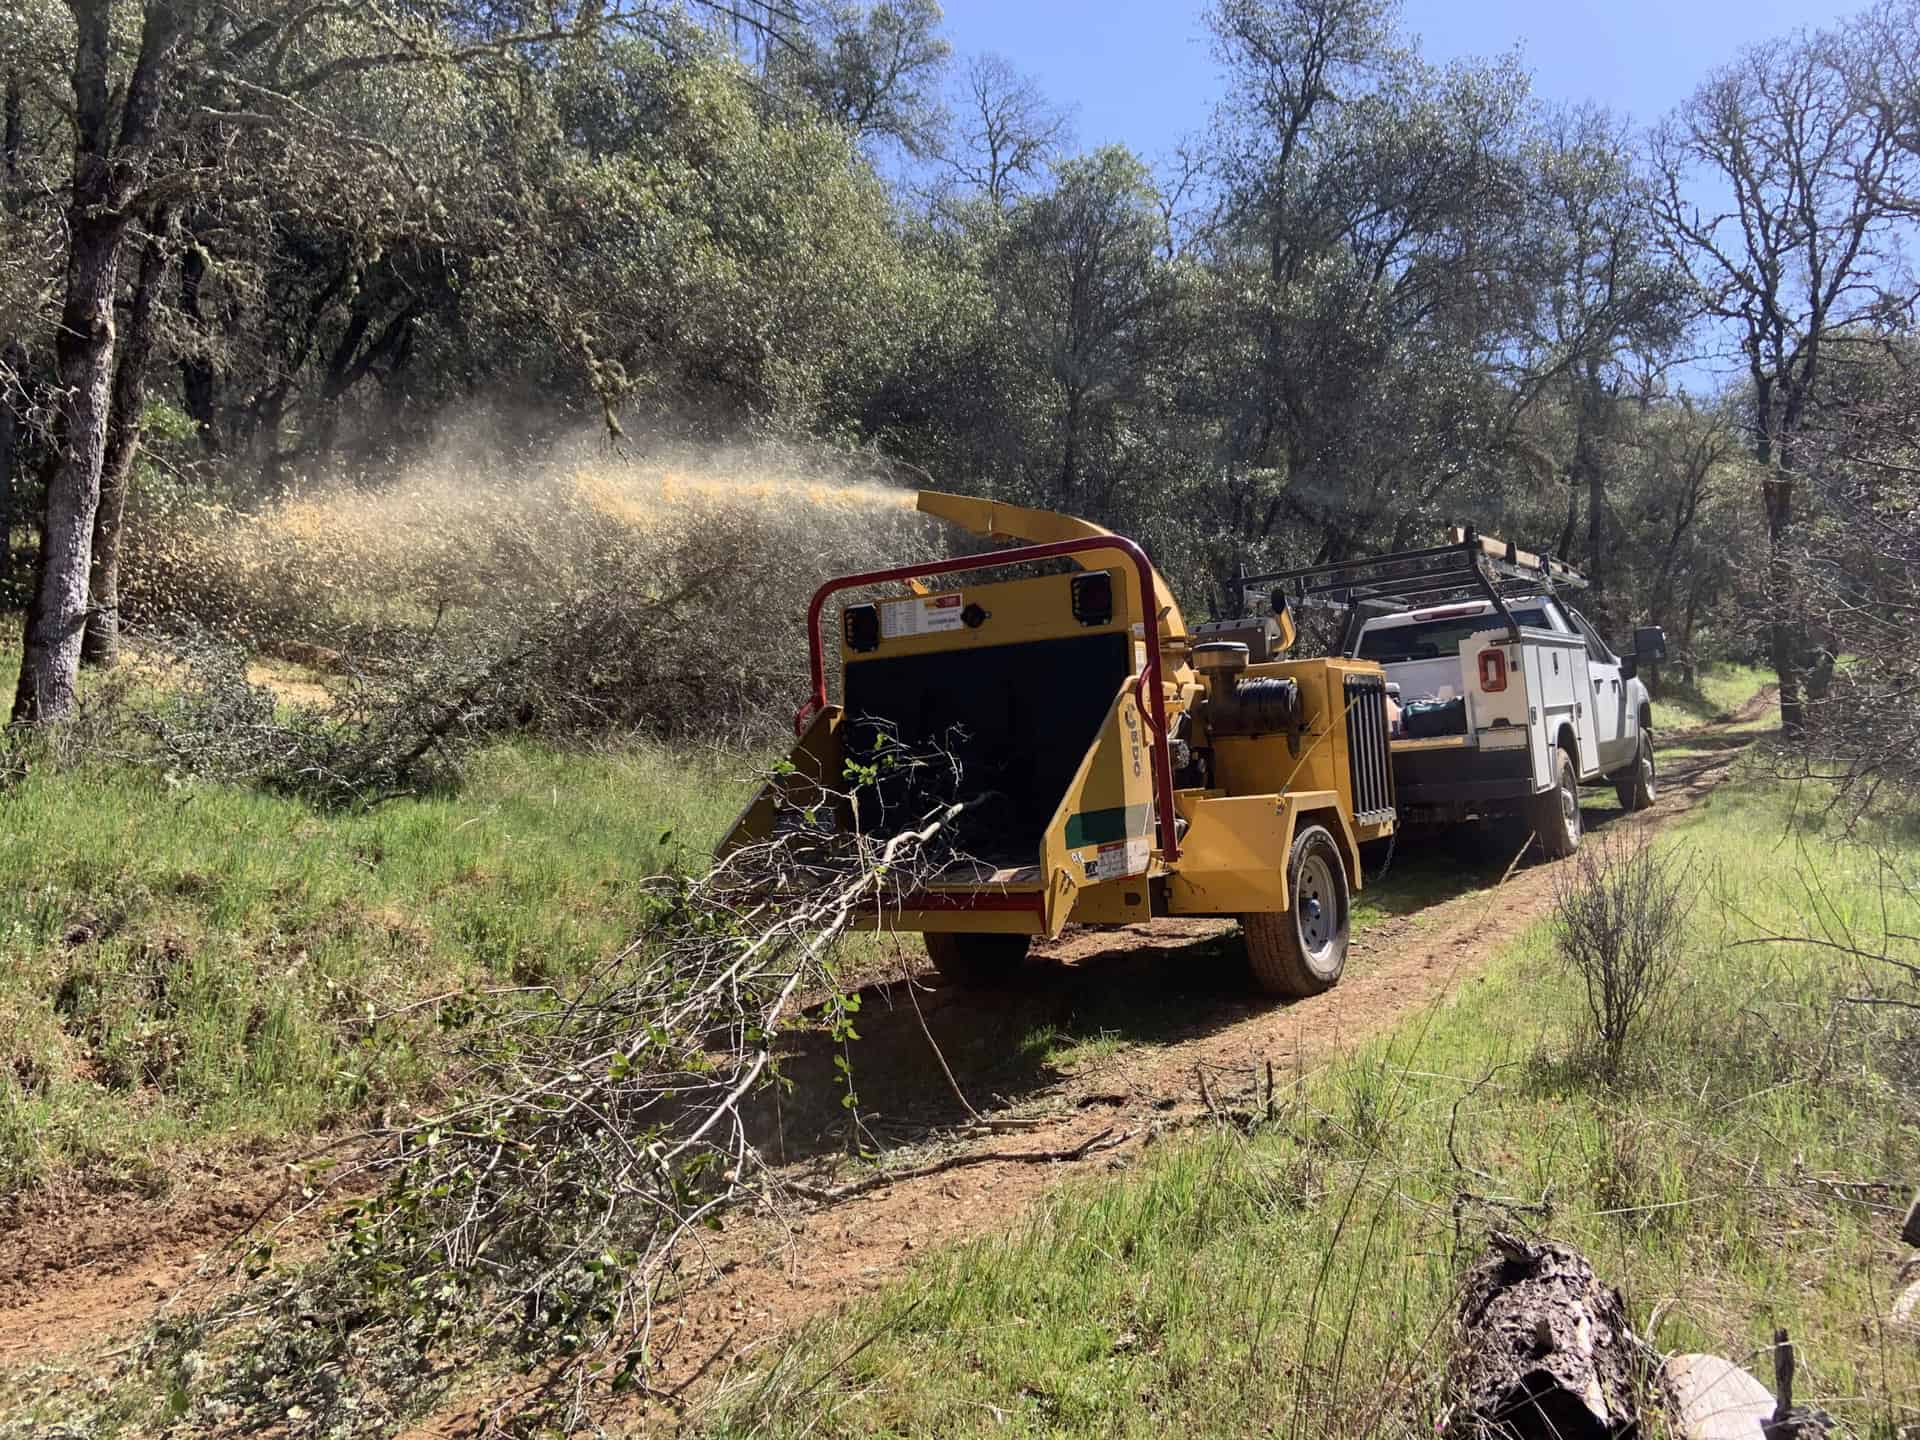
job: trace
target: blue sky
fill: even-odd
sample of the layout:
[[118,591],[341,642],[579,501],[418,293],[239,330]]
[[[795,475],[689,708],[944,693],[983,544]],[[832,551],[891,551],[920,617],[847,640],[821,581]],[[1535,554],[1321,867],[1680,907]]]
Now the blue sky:
[[[1402,19],[1430,60],[1500,53],[1516,46],[1535,77],[1536,93],[1549,100],[1597,100],[1645,124],[1687,96],[1707,70],[1729,58],[1741,44],[1860,10],[1866,0],[1497,0],[1455,5],[1442,0],[1407,0]],[[1169,152],[1182,136],[1201,127],[1222,86],[1201,21],[1202,0],[945,0],[946,33],[958,52],[996,51],[1039,80],[1049,97],[1074,107],[1077,139],[1083,147],[1120,140],[1152,161]]]

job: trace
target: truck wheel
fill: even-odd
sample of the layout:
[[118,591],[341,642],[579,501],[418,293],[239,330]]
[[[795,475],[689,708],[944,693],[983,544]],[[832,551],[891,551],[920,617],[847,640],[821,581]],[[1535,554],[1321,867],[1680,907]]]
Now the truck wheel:
[[1350,923],[1349,888],[1340,852],[1330,832],[1315,824],[1300,831],[1291,850],[1287,873],[1290,908],[1286,911],[1249,914],[1241,917],[1250,967],[1259,986],[1268,993],[1291,998],[1305,997],[1329,990],[1341,976],[1348,947]]
[[1527,817],[1546,857],[1557,860],[1572,855],[1581,843],[1583,825],[1579,804],[1578,777],[1572,756],[1557,746],[1554,753],[1557,758],[1557,786],[1533,797],[1528,806]]
[[996,933],[929,933],[922,935],[930,960],[943,979],[958,986],[981,986],[1003,983],[1012,978],[1025,960],[1032,939],[1028,935]]
[[1638,751],[1633,765],[1615,776],[1615,785],[1622,809],[1629,812],[1644,810],[1654,804],[1656,797],[1656,768],[1651,737],[1644,729],[1640,734]]

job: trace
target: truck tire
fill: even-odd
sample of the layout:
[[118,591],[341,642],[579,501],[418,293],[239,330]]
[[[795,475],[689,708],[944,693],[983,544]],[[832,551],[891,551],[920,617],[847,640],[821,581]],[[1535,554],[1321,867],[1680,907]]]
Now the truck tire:
[[1289,998],[1302,998],[1327,991],[1340,979],[1348,948],[1350,924],[1349,886],[1339,849],[1328,829],[1314,824],[1299,831],[1289,856],[1287,873],[1289,910],[1249,914],[1241,917],[1248,958],[1255,981],[1266,993]]
[[928,933],[922,935],[929,958],[943,979],[957,986],[988,986],[1007,982],[1017,973],[1026,958],[1031,941],[1028,935],[997,933]]
[[1622,809],[1628,812],[1636,812],[1651,807],[1655,802],[1657,791],[1657,781],[1653,745],[1650,734],[1643,729],[1640,733],[1636,758],[1632,765],[1614,775],[1616,790]]
[[1531,798],[1527,810],[1527,818],[1546,858],[1553,860],[1565,858],[1575,853],[1580,846],[1583,830],[1579,801],[1578,776],[1573,757],[1563,748],[1555,747],[1557,785]]

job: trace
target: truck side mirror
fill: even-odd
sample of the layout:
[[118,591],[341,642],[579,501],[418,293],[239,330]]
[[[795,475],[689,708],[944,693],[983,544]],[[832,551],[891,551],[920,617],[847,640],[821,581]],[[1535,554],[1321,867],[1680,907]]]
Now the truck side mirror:
[[1655,662],[1666,659],[1667,645],[1663,627],[1657,626],[1636,627],[1634,634],[1634,657],[1641,662]]

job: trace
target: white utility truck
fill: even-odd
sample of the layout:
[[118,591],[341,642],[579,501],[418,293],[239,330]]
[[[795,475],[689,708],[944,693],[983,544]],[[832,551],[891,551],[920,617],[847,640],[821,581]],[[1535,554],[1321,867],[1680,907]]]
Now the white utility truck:
[[[1657,626],[1636,629],[1632,654],[1619,656],[1565,598],[1587,582],[1561,563],[1464,530],[1445,546],[1245,578],[1242,589],[1271,584],[1270,605],[1334,608],[1344,617],[1342,653],[1380,663],[1398,694],[1401,717],[1391,745],[1396,805],[1404,821],[1449,823],[1510,813],[1528,820],[1548,857],[1561,858],[1579,848],[1582,832],[1579,786],[1611,783],[1629,811],[1652,804],[1656,788],[1650,700],[1637,668],[1665,656],[1664,634]],[[1227,632],[1250,620],[1199,627]]]

